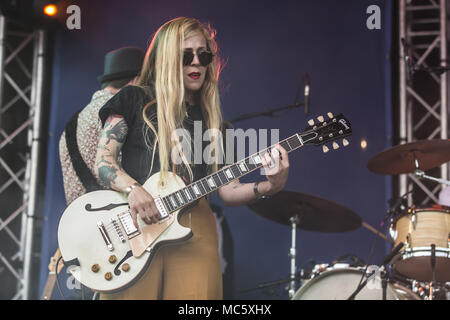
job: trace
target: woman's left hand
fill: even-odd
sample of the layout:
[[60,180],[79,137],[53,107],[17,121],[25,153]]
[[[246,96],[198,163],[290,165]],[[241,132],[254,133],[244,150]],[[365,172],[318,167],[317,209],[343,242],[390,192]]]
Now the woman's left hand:
[[[273,151],[270,155],[268,151],[262,158],[263,166],[264,167],[267,179],[268,189],[264,194],[267,195],[272,195],[277,193],[283,189],[286,183],[288,177],[289,169],[289,163],[288,154],[286,150],[278,144],[275,145],[276,150]],[[279,152],[275,151],[278,150]]]

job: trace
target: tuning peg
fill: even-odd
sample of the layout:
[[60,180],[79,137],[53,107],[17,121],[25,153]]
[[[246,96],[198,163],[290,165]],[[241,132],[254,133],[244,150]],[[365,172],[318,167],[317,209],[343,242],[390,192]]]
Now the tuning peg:
[[325,145],[323,145],[323,151],[324,153],[328,153],[329,152],[329,148]]
[[308,121],[308,123],[310,126],[314,126],[314,124],[315,124],[313,119],[312,119]]
[[319,122],[324,122],[324,117],[322,116],[320,116],[317,118]]
[[333,149],[335,150],[339,148],[339,145],[335,142],[333,142]]
[[349,145],[349,141],[347,139],[343,139],[343,141],[342,142],[344,147],[348,146]]
[[334,118],[334,115],[330,112],[327,113],[327,114],[330,119]]

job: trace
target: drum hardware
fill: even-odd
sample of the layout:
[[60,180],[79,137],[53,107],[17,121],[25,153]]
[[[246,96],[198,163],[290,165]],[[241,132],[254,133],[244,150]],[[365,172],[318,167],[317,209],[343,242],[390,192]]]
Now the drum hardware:
[[290,277],[291,279],[289,287],[289,291],[288,291],[290,300],[294,295],[295,293],[295,281],[296,275],[295,277],[296,271],[296,230],[299,219],[298,215],[294,216],[289,219],[291,223],[291,246],[289,254],[290,260],[291,258],[291,272]]
[[[332,267],[346,265],[349,267],[351,266],[358,267],[362,267],[366,265],[367,265],[366,262],[359,257],[353,254],[346,254],[334,260],[331,264],[332,265],[326,265],[327,267],[330,266]],[[346,259],[350,259],[353,263],[352,265],[343,263],[343,261]]]
[[[416,212],[414,211],[412,212],[411,221],[412,225],[414,230],[416,230],[417,223],[417,219]],[[410,234],[409,237],[410,239]]]
[[403,243],[400,242],[384,259],[381,266],[378,270],[374,270],[364,281],[360,283],[356,290],[349,296],[347,300],[354,300],[356,296],[367,284],[370,279],[374,276],[377,271],[381,274],[382,288],[382,300],[386,300],[388,276],[387,273],[387,266],[391,261],[398,253],[401,249],[403,247]]
[[433,299],[434,293],[433,291],[435,283],[436,283],[435,271],[436,261],[436,257],[435,248],[436,248],[435,244],[431,244],[431,256],[430,258],[431,266],[432,280],[430,284],[430,294],[429,296],[431,301]]
[[426,175],[424,171],[420,170],[417,170],[413,173],[418,177],[423,179],[427,179],[430,180],[437,182],[441,184],[449,185],[450,187],[450,181],[439,178],[437,178]]
[[449,181],[442,179],[433,177],[426,175],[424,171],[420,169],[418,160],[415,152],[413,152],[415,169],[414,171],[414,175],[418,177],[418,178],[431,180],[442,184],[450,185],[450,181]]
[[387,289],[388,279],[388,275],[387,271],[383,270],[385,272],[381,272],[382,286],[382,300],[387,300]]
[[[303,269],[297,272],[296,265],[296,233],[297,225],[300,220],[297,214],[289,219],[291,226],[291,247],[288,255],[290,259],[290,273],[288,290],[289,298],[290,299],[293,297],[296,291],[295,285],[297,280],[301,281],[300,282],[300,287],[302,284],[302,278],[304,275],[304,271]],[[269,287],[285,283],[285,280],[280,280],[278,281],[272,282],[265,284],[260,285],[255,288],[259,289]]]
[[[379,300],[383,298],[382,287],[382,281],[380,277],[380,273],[385,271],[375,266],[371,266],[367,274],[364,274],[363,268],[348,267],[328,269],[308,281],[298,290],[293,299],[294,300],[345,300],[353,293],[355,288],[360,280],[361,276],[366,277],[367,284],[354,299],[359,300]],[[400,283],[391,281],[387,281],[386,290],[386,300],[420,300],[419,296],[409,289]]]
[[[257,285],[257,286],[245,289],[239,291],[239,293],[245,293],[250,292],[256,290],[260,290],[270,288],[288,283],[287,290],[290,288],[290,284],[293,279],[291,275],[287,278],[262,283]],[[316,260],[310,259],[301,265],[299,270],[294,275],[294,281],[299,281],[301,282],[310,278],[313,269],[312,267],[306,268],[304,267],[310,264],[310,265],[314,266],[316,264]]]
[[360,218],[357,214],[342,206],[336,203],[310,195],[300,193],[291,191],[282,191],[269,198],[265,199],[261,199],[247,206],[263,217],[291,227],[291,245],[289,253],[290,265],[290,279],[288,291],[289,298],[293,298],[296,291],[295,284],[296,276],[296,229],[299,228],[305,230],[323,232],[344,232],[353,230],[359,228],[362,222]]
[[[381,230],[382,226],[389,220],[393,220],[393,216],[397,213],[398,209],[402,205],[404,198],[413,191],[409,191],[400,197],[396,199],[390,199],[388,203],[390,208],[386,213],[386,217],[380,222],[378,231],[374,227],[367,228],[371,231],[376,235],[380,236],[384,239],[388,238],[381,236]],[[367,264],[364,269],[356,290],[352,294],[347,300],[354,300],[355,296],[366,286],[367,282],[373,275],[366,275],[368,271],[369,264]],[[382,280],[382,286],[385,290],[388,282],[384,282],[384,274],[385,265],[384,261],[380,270],[379,270],[383,277]],[[370,263],[375,246],[377,238],[375,236],[370,252],[371,252],[367,262]],[[385,291],[382,291],[383,298],[385,298]],[[393,258],[389,255],[386,257],[390,257],[389,262]],[[392,239],[387,241],[393,243]],[[365,275],[368,279],[364,280]]]
[[[389,234],[391,238],[388,242],[394,243],[394,242],[397,238],[398,234],[397,231],[394,226],[395,217],[399,216],[403,212],[405,211],[407,207],[406,200],[406,196],[414,192],[414,190],[410,190],[404,194],[399,197],[395,198],[391,198],[388,202],[390,208],[387,213],[387,215],[390,219],[390,221]],[[405,243],[405,246],[409,245]]]

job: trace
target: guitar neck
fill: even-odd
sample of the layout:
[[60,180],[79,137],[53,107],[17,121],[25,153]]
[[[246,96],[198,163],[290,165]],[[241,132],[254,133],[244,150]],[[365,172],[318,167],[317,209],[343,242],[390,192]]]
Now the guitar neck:
[[[169,212],[173,212],[199,199],[223,186],[252,172],[253,171],[263,167],[262,157],[268,150],[272,150],[275,145],[273,145],[268,148],[262,150],[250,156],[231,165],[225,167],[212,174],[205,177],[173,193],[161,198]],[[295,150],[303,146],[306,141],[313,139],[318,135],[312,132],[301,134],[296,134],[278,143],[280,145],[288,152]]]

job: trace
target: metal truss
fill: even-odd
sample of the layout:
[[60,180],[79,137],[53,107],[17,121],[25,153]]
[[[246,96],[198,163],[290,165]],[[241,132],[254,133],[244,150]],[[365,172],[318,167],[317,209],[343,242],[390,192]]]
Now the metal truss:
[[[399,97],[400,101],[399,124],[400,144],[421,140],[440,139],[448,139],[448,113],[447,90],[448,81],[446,69],[447,65],[447,0],[399,0],[399,7],[399,83]],[[409,191],[413,190],[408,199],[408,205],[424,206],[433,203],[437,203],[441,185],[431,181],[420,180],[414,174],[400,175],[398,195],[404,195]],[[449,174],[447,163],[439,168],[432,169],[428,174],[434,177],[448,180]]]
[[12,22],[0,15],[0,281],[2,285],[0,289],[0,299],[29,299],[30,277],[33,252],[33,233],[36,214],[36,188],[39,145],[40,141],[39,135],[41,123],[41,113],[44,64],[44,41],[45,33],[41,30],[29,30],[24,27]]

